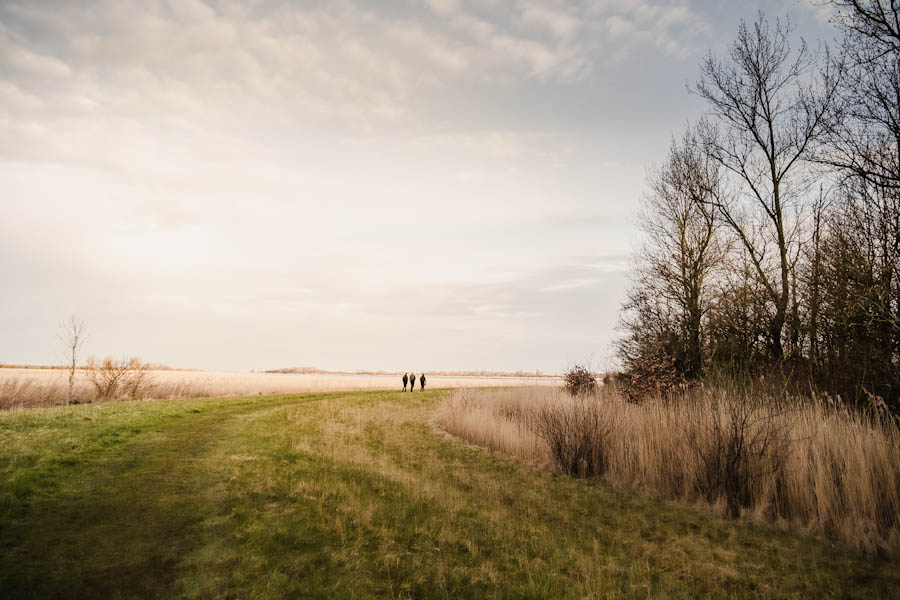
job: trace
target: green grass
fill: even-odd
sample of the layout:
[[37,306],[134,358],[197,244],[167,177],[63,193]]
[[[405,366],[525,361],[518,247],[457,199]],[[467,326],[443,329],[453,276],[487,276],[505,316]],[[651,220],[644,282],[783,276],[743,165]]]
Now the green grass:
[[866,559],[814,539],[718,518],[607,487],[549,474],[493,456],[437,433],[428,423],[442,391],[411,394],[385,392],[103,404],[0,414],[0,597],[131,598],[137,597],[374,598],[796,597],[875,598],[900,596],[900,566],[882,560]]

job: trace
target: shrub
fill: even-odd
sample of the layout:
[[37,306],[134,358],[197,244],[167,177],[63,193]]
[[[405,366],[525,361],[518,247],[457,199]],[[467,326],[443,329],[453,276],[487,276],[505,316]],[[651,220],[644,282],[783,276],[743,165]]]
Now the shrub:
[[687,383],[677,366],[675,357],[660,347],[656,352],[650,354],[631,361],[630,368],[623,378],[622,392],[630,402],[638,403],[648,397],[666,397],[678,392],[684,391]]
[[576,364],[564,375],[564,386],[566,391],[573,396],[578,396],[595,393],[598,387],[596,375],[584,365]]
[[598,477],[604,475],[608,467],[608,445],[613,433],[615,422],[609,413],[604,413],[601,404],[581,397],[570,401],[563,401],[543,407],[537,414],[535,425],[537,435],[547,443],[556,466],[563,472],[569,475],[581,478]]
[[136,399],[144,396],[150,383],[149,369],[147,364],[135,357],[119,360],[109,357],[99,360],[91,356],[86,366],[86,374],[88,380],[95,390],[97,400],[104,401],[125,397]]
[[718,398],[714,396],[707,409],[707,419],[685,423],[687,441],[697,459],[694,480],[695,491],[709,502],[724,499],[728,516],[737,517],[742,509],[758,505],[763,492],[761,482],[766,477],[779,482],[791,444],[788,433],[792,426],[790,422],[791,411],[785,411],[770,402],[754,402],[745,396],[721,394]]

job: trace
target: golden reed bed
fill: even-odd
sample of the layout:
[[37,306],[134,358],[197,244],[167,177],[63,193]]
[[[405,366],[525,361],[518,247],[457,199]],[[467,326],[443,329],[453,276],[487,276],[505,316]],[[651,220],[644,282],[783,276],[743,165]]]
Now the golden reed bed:
[[637,404],[625,401],[611,388],[602,388],[598,394],[576,399],[557,389],[456,390],[435,414],[436,425],[465,440],[530,463],[640,491],[656,497],[703,505],[709,509],[834,539],[867,553],[900,556],[900,429],[897,418],[875,408],[868,411],[849,410],[833,400],[809,400],[753,394],[752,390],[706,387],[669,400],[653,399]]

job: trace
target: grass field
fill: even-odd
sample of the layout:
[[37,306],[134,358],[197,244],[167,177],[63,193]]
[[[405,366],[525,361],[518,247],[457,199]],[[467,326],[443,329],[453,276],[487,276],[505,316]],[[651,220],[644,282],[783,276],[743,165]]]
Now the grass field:
[[608,487],[553,474],[498,457],[439,433],[430,423],[443,391],[419,393],[369,392],[113,403],[15,411],[0,414],[0,598],[238,597],[243,598],[514,598],[657,597],[886,598],[900,595],[900,566],[880,559],[868,559],[811,538],[719,518]]

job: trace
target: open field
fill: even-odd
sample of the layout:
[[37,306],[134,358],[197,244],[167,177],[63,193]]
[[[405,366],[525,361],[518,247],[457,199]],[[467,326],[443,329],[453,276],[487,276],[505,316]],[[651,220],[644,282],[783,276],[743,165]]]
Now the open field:
[[[141,395],[141,399],[216,397],[338,391],[387,390],[401,389],[400,377],[392,375],[269,373],[246,373],[180,370],[150,370]],[[64,405],[67,397],[67,371],[58,369],[21,368],[0,368],[0,409]],[[560,385],[561,380],[556,377],[497,377],[431,376],[426,373],[426,388],[439,388]],[[96,393],[88,381],[84,370],[79,370],[76,378],[75,397],[80,403],[96,401]]]
[[245,598],[570,598],[605,597],[888,598],[900,594],[900,565],[880,559],[868,558],[811,538],[712,516],[600,484],[561,476],[488,453],[443,434],[432,425],[435,411],[448,392],[430,391],[414,395],[388,391],[239,398],[119,402],[0,413],[0,589],[4,598],[240,597]]

